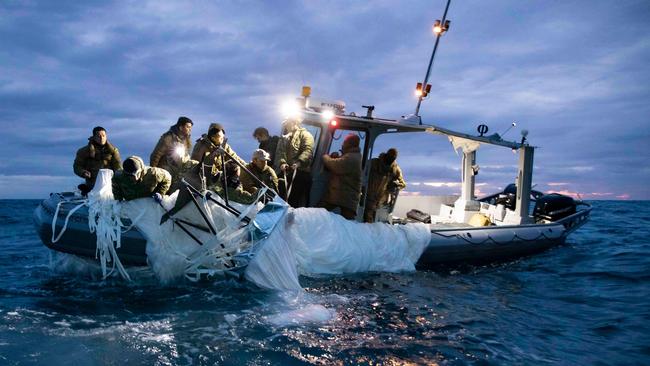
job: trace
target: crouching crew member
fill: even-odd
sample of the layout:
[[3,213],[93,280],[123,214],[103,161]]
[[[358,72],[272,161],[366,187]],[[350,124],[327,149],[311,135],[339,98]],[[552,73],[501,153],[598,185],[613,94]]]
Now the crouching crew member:
[[192,120],[186,117],[180,116],[176,124],[170,127],[169,131],[165,132],[160,138],[150,157],[150,163],[151,167],[163,168],[168,171],[174,170],[178,160],[177,156],[181,156],[189,153],[191,149],[191,132],[193,124]]
[[[302,127],[300,120],[293,118],[285,121],[284,128],[286,128],[287,136],[280,141],[278,146],[276,159],[281,173],[286,176],[286,180],[287,192],[281,193],[292,207],[305,207],[309,205],[310,197],[309,197],[312,181],[310,170],[313,157],[313,150],[314,140],[312,135],[306,129]],[[295,171],[295,178],[292,177]]]
[[207,188],[214,191],[225,199],[225,195],[224,191],[227,192],[228,200],[231,201],[243,204],[251,204],[255,202],[257,196],[244,190],[240,180],[240,167],[232,160],[225,163],[225,171],[226,177],[225,182],[222,176],[214,185]]
[[113,177],[112,182],[113,195],[116,200],[130,200],[147,197],[154,197],[158,202],[168,191],[171,184],[171,176],[166,170],[159,168],[146,166],[141,158],[136,156],[131,156],[124,161],[123,166],[123,171]]
[[358,135],[354,134],[349,134],[345,139],[342,145],[342,154],[339,158],[335,152],[332,156],[325,154],[323,157],[323,163],[330,174],[327,189],[319,204],[320,207],[323,207],[330,211],[339,208],[342,216],[349,220],[354,220],[360,199],[361,193],[362,158],[359,147],[360,139]]
[[256,149],[252,156],[252,162],[245,166],[258,180],[255,179],[249,173],[245,172],[241,174],[241,182],[244,190],[250,193],[256,193],[258,189],[262,188],[262,186],[258,181],[262,182],[271,189],[278,193],[278,179],[276,174],[273,169],[269,166],[270,156],[264,149]]
[[74,173],[85,179],[85,183],[78,186],[84,196],[93,188],[100,169],[110,169],[117,173],[121,168],[121,160],[118,149],[108,141],[106,131],[102,126],[98,126],[92,129],[93,135],[88,138],[88,144],[77,151],[73,166]]
[[403,178],[401,170],[397,164],[396,160],[398,153],[396,149],[392,148],[383,153],[381,153],[378,158],[371,159],[370,164],[370,170],[366,201],[365,205],[364,222],[374,222],[377,208],[387,203],[392,195],[396,196],[398,192],[407,186]]

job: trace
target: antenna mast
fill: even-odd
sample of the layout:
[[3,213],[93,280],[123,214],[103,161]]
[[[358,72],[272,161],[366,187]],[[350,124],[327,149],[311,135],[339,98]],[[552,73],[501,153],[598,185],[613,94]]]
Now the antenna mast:
[[[451,0],[447,0],[447,2],[443,16],[441,20],[436,20],[433,27],[433,30],[436,35],[436,39],[427,70],[423,83],[418,83],[416,89],[416,94],[418,97],[418,102],[415,111],[415,115],[419,117],[419,112],[421,104],[423,98],[427,96],[431,89],[431,85],[428,84],[429,77],[438,45],[441,37],[449,28],[450,21],[446,19],[447,14],[450,4]],[[420,124],[422,124],[421,119],[420,120]]]

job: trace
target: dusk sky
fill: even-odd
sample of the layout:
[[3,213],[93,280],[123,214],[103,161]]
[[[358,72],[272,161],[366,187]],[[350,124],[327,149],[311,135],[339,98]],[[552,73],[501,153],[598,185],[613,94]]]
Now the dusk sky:
[[[251,136],[254,127],[264,126],[277,135],[282,117],[279,108],[283,101],[298,96],[302,85],[310,85],[314,96],[347,102],[347,112],[365,113],[360,105],[375,104],[375,116],[394,118],[413,113],[416,104],[413,89],[423,79],[435,39],[430,26],[442,15],[446,1],[222,1],[0,1],[0,109],[3,129],[0,140],[0,198],[45,198],[49,192],[70,190],[83,181],[71,172],[75,151],[85,145],[94,125],[104,126],[123,158],[136,154],[147,160],[160,135],[182,114],[194,120],[193,141],[206,131],[210,122],[224,123],[230,145],[247,160],[258,143]],[[448,16],[452,27],[441,40],[430,80],[435,94],[422,103],[422,121],[475,135],[477,124],[486,123],[492,132],[502,133],[514,120],[519,124],[504,136],[519,141],[522,128],[530,131],[528,141],[537,147],[533,182],[538,190],[577,194],[586,199],[650,199],[650,5],[650,1],[456,1],[452,1]],[[398,147],[409,194],[460,193],[460,160],[445,137],[407,134],[378,139],[378,148]],[[481,170],[477,178],[479,195],[493,192],[514,181],[518,156],[503,148],[481,147],[477,155]]]

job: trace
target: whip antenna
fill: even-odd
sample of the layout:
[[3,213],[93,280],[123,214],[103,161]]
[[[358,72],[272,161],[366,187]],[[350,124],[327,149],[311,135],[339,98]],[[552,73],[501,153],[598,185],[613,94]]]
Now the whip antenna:
[[[431,85],[428,82],[431,70],[436,52],[441,36],[449,29],[450,21],[446,19],[451,0],[447,0],[447,2],[442,20],[436,20],[433,27],[433,31],[436,35],[436,39],[430,59],[425,77],[423,83],[417,83],[415,94],[418,96],[418,102],[415,111],[415,116],[419,116],[419,112],[422,100],[424,98],[428,95],[431,89]],[[421,118],[419,123],[422,124]]]

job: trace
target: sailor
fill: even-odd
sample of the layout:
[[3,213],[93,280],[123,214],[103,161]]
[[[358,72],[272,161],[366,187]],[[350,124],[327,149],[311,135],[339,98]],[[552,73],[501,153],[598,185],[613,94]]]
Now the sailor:
[[192,147],[191,140],[191,132],[193,124],[192,120],[187,117],[181,116],[178,119],[176,124],[170,127],[169,131],[165,132],[160,138],[156,146],[150,156],[150,166],[155,167],[162,168],[170,171],[174,169],[174,165],[178,163],[178,159],[175,158],[175,155],[188,154]]
[[381,153],[379,157],[371,159],[370,164],[370,170],[368,186],[367,190],[364,217],[364,222],[374,222],[377,208],[386,204],[394,204],[398,192],[407,186],[403,178],[401,170],[397,164],[396,160],[398,153],[395,148],[389,148],[386,153]]
[[228,192],[227,193],[228,200],[243,204],[253,204],[256,200],[257,196],[256,195],[246,191],[243,187],[240,180],[240,168],[238,164],[232,160],[226,162],[225,167],[225,173],[226,175],[225,180],[222,176],[215,184],[207,188],[214,191],[222,197],[225,197],[224,191]]
[[121,164],[121,160],[118,149],[109,142],[108,143],[106,130],[102,126],[98,126],[92,129],[92,136],[88,138],[88,144],[77,151],[73,166],[74,173],[79,176],[85,179],[85,183],[78,186],[84,196],[93,188],[100,169],[110,169],[116,172],[122,169]]
[[254,130],[253,136],[259,143],[258,148],[263,150],[267,152],[270,156],[269,164],[274,167],[276,151],[280,137],[278,136],[270,136],[268,130],[263,127],[259,127]]
[[[243,165],[247,163],[237,155],[227,142],[225,135],[225,129],[220,123],[211,123],[207,134],[203,134],[197,141],[191,155],[191,159],[203,164],[210,168],[205,172],[209,182],[213,181],[223,169],[224,161],[229,161],[231,156]],[[222,154],[217,147],[221,146],[225,152],[222,159]]]
[[254,179],[249,173],[245,172],[241,174],[241,182],[244,190],[250,193],[256,193],[258,189],[262,188],[260,181],[275,192],[278,192],[278,179],[274,170],[269,166],[270,156],[268,152],[262,149],[256,149],[252,156],[252,161],[245,167],[258,179]]
[[287,135],[279,142],[276,155],[277,162],[281,174],[286,177],[286,191],[284,195],[287,199],[288,203],[293,207],[304,207],[308,205],[310,200],[309,195],[311,187],[311,177],[310,170],[313,157],[313,151],[314,139],[310,132],[303,128],[299,119],[295,118],[289,118],[284,123],[282,127],[286,129]]
[[325,154],[323,157],[323,164],[330,174],[327,189],[319,204],[320,207],[325,207],[329,212],[339,208],[342,216],[349,220],[355,219],[360,198],[361,192],[362,158],[359,147],[360,139],[357,134],[349,134],[343,142],[341,150],[342,154],[339,158],[338,153],[332,153],[332,156]]
[[116,200],[133,200],[139,198],[152,197],[159,202],[168,191],[171,184],[171,175],[165,170],[160,168],[145,166],[144,162],[139,156],[131,156],[124,161],[123,166],[123,171],[113,177],[112,182],[113,195]]

